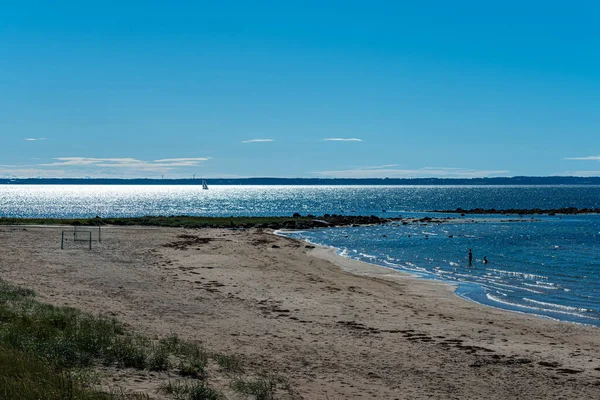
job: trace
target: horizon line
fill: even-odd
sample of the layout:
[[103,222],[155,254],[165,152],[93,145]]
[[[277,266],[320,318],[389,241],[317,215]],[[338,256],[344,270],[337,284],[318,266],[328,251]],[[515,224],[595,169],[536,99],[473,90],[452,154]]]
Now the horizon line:
[[555,179],[559,180],[570,179],[600,179],[600,176],[555,175],[516,175],[512,176],[474,177],[437,177],[433,176],[415,177],[284,177],[264,176],[242,177],[149,177],[124,178],[112,177],[0,177],[0,181],[33,180],[83,180],[87,181],[98,180],[118,180],[122,181],[145,180],[168,181],[178,180],[179,181],[188,181],[217,180],[254,180],[258,179],[273,180],[305,180],[320,181],[343,180],[421,180],[426,179],[449,180],[482,180],[505,179]]

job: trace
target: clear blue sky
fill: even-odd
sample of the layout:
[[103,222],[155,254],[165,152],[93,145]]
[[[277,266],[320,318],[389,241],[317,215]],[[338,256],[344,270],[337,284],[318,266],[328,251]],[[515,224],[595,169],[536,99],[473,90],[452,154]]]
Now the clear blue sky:
[[0,16],[0,176],[185,177],[267,176],[296,177],[404,177],[425,176],[600,175],[600,5],[596,2],[513,1],[495,2],[471,1],[338,1],[209,2],[199,1],[19,1],[2,1]]

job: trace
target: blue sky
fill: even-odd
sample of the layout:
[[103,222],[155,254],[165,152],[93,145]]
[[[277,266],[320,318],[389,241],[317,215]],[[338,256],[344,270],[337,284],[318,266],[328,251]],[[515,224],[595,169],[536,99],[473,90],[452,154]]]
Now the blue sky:
[[531,175],[569,175],[600,176],[600,6],[593,2],[513,1],[327,2],[244,2],[110,1],[98,2],[24,0],[16,2],[1,1],[0,27],[0,177],[190,177],[269,176],[292,177],[465,177]]

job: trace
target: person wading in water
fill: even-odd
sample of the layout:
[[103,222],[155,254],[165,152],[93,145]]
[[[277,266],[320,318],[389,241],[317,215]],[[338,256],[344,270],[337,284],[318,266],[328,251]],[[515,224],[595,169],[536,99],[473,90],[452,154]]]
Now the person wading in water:
[[472,266],[472,262],[473,258],[472,249],[469,249],[468,257],[469,259],[469,266]]

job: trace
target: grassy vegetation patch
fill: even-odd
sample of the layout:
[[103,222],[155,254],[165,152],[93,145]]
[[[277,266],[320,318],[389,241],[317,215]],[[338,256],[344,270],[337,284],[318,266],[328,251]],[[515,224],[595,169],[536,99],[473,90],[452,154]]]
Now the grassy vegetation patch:
[[244,371],[241,360],[235,356],[210,353],[201,345],[172,336],[158,340],[151,340],[127,329],[115,319],[98,318],[69,307],[58,307],[36,301],[34,291],[8,284],[0,279],[0,399],[99,400],[147,399],[145,394],[125,394],[121,390],[108,393],[97,390],[99,379],[93,368],[103,365],[115,368],[128,368],[151,371],[165,371],[179,375],[182,379],[172,380],[158,388],[160,392],[170,395],[176,400],[223,399],[223,393],[208,386],[208,365],[210,360],[218,365],[218,371],[227,375],[232,387],[238,392],[259,400],[275,399],[276,390],[287,387],[282,379],[271,375],[263,375],[250,379],[243,379]]
[[240,359],[235,356],[231,355],[216,354],[214,357],[222,371],[230,373],[243,373],[244,371]]
[[57,307],[36,301],[34,291],[10,285],[0,280],[0,398],[13,399],[100,399],[143,398],[146,396],[128,395],[121,393],[105,393],[89,388],[90,379],[85,379],[93,374],[84,372],[99,363],[119,367],[145,368],[154,355],[154,350],[147,339],[128,333],[120,323],[112,319],[97,318],[69,307]]
[[20,351],[5,345],[0,345],[0,399],[10,399],[37,400],[41,399],[56,400],[70,399],[95,400],[104,400],[115,399],[111,395],[91,390],[79,384],[67,373],[56,369],[41,361],[31,353]]
[[203,382],[191,382],[179,380],[172,380],[161,386],[159,392],[166,394],[172,395],[175,400],[220,400],[224,398],[221,392],[209,387]]
[[131,368],[139,370],[168,371],[184,377],[189,381],[175,381],[170,388],[163,388],[178,399],[219,399],[221,395],[206,384],[209,353],[199,344],[182,340],[175,335],[155,341],[129,331],[119,322],[113,319],[98,318],[69,307],[57,307],[36,301],[34,291],[10,285],[0,280],[0,399],[111,399],[146,398],[141,395],[126,395],[122,393],[104,393],[92,389],[91,370],[100,365],[116,368]]
[[233,388],[239,393],[248,396],[252,396],[253,399],[258,400],[272,400],[276,399],[275,395],[280,388],[291,394],[292,391],[287,381],[278,375],[267,374],[263,374],[256,377],[248,379],[240,378],[236,379],[233,383]]

